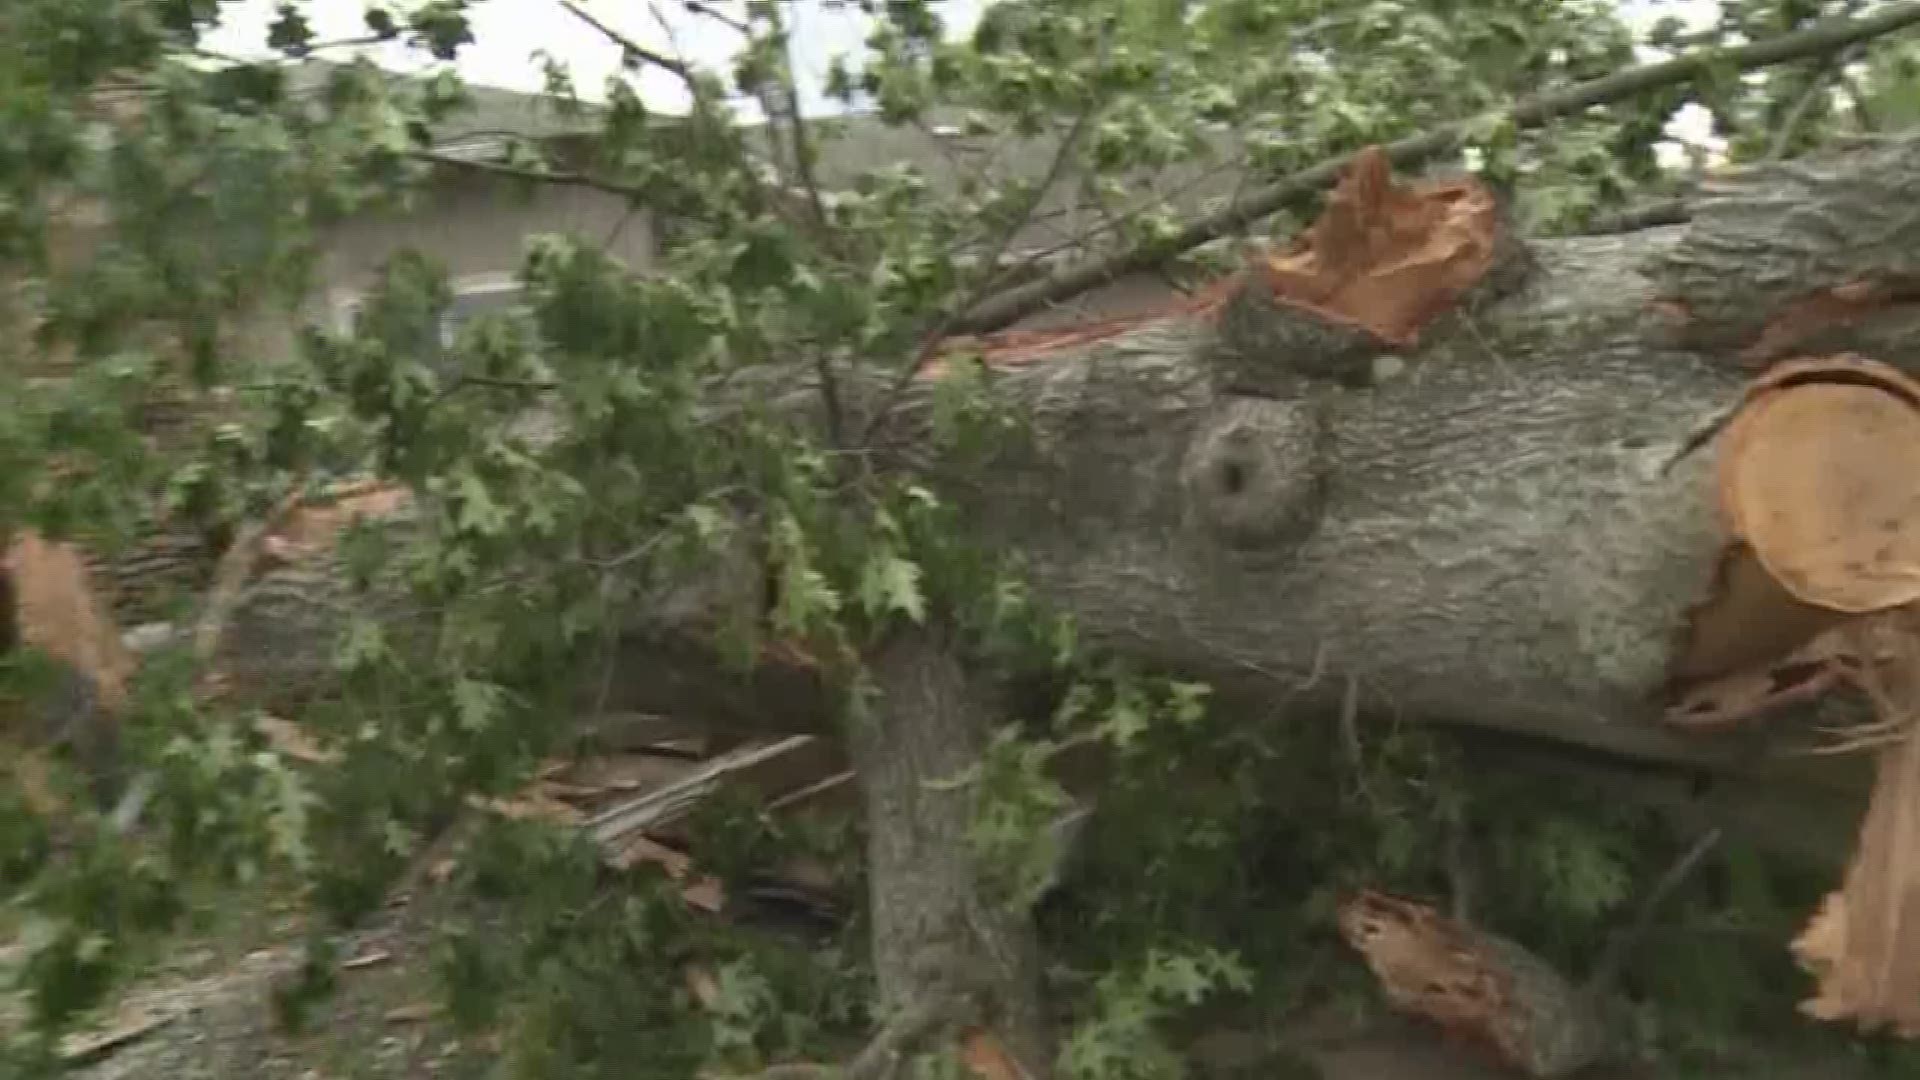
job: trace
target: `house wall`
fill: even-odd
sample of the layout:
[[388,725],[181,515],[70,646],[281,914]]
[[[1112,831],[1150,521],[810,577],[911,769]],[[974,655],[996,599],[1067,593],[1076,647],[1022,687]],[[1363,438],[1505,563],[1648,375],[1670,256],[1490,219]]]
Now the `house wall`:
[[374,281],[383,262],[409,246],[434,255],[445,264],[457,294],[492,294],[511,289],[529,238],[544,233],[574,233],[600,241],[615,258],[638,271],[652,264],[655,248],[649,214],[630,209],[621,197],[588,188],[525,184],[498,178],[475,175],[451,177],[431,189],[411,212],[370,215],[341,224],[327,238],[319,275],[324,283],[311,315],[338,320]]

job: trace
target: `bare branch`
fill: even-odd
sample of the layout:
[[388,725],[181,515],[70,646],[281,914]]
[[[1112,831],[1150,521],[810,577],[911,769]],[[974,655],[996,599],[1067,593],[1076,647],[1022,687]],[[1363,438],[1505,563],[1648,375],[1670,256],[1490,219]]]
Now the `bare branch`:
[[[1537,127],[1548,121],[1722,70],[1747,71],[1837,51],[1920,23],[1920,1],[1894,5],[1868,18],[1832,18],[1805,30],[1738,47],[1703,49],[1666,61],[1640,66],[1524,99],[1507,110],[1506,116],[1516,127]],[[1145,243],[1075,265],[1037,282],[1000,293],[953,322],[948,332],[977,334],[1002,329],[1035,312],[1233,232],[1331,184],[1342,174],[1354,154],[1350,151],[1303,170],[1199,218],[1166,240]],[[1394,141],[1383,148],[1391,161],[1402,166],[1430,158],[1460,145],[1487,117],[1478,117]]]
[[699,2],[699,0],[685,0],[684,8],[691,13],[711,19],[745,36],[751,36],[751,32],[747,25],[720,11],[709,4]]
[[583,173],[558,171],[518,166],[499,161],[466,158],[431,150],[417,150],[411,154],[415,159],[443,167],[550,185],[583,187],[616,195],[635,201],[642,199],[645,193],[641,188],[612,179]]
[[[780,50],[780,63],[762,80],[763,106],[768,110],[768,134],[778,169],[783,156],[778,147],[780,129],[785,127],[789,144],[791,176],[781,176],[782,184],[799,187],[820,245],[831,253],[838,246],[817,179],[814,151],[800,107],[798,87],[792,69],[791,42],[777,4],[770,4],[761,9],[772,35],[771,45]],[[846,430],[842,397],[832,358],[825,350],[813,349],[812,361],[820,384],[830,446],[843,449]]]
[[1018,272],[1018,267],[1001,267],[1000,263],[1020,233],[1024,231],[1042,201],[1064,173],[1098,108],[1090,104],[1077,118],[1059,144],[1047,172],[1030,193],[1024,204],[1000,235],[980,268],[981,278],[963,302],[947,310],[923,336],[910,361],[901,368],[866,422],[859,441],[861,447],[869,444],[916,374],[944,341],[957,332],[967,312],[993,293]]
[[196,663],[208,665],[219,652],[221,641],[241,600],[243,591],[252,577],[268,537],[277,532],[303,503],[303,492],[297,490],[282,499],[260,519],[241,528],[218,562],[211,591],[193,631],[192,650]]
[[1604,994],[1611,989],[1632,949],[1648,934],[1658,910],[1721,840],[1722,830],[1714,826],[1698,837],[1693,845],[1668,867],[1639,906],[1633,922],[1615,933],[1583,984],[1587,992],[1596,996]]
[[627,56],[655,66],[672,73],[691,88],[696,81],[694,69],[684,61],[645,47],[609,25],[586,9],[578,0],[559,0],[560,5],[578,19],[621,48]]
[[[1065,173],[1094,117],[1101,111],[1098,99],[1089,100],[1059,142],[1048,169],[1004,228],[979,268],[980,277],[962,301],[939,315],[921,339],[908,363],[904,364],[867,418],[858,445],[868,446],[917,373],[952,334],[967,312],[1005,285],[1019,271],[1014,267],[1001,268],[1000,264],[1020,234],[1025,231],[1048,194]],[[1104,66],[1111,41],[1111,34],[1102,33],[1096,67]]]
[[1685,198],[1674,198],[1655,202],[1598,218],[1576,232],[1581,235],[1608,235],[1632,232],[1667,225],[1683,224],[1691,220],[1691,210]]

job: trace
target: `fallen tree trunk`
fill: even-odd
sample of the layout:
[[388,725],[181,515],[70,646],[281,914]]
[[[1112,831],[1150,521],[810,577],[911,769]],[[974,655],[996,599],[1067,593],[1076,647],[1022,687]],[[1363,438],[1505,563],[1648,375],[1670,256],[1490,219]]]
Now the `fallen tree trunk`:
[[[1663,763],[1773,772],[1799,741],[1780,732],[1710,739],[1672,723],[1675,692],[1772,669],[1843,619],[1775,583],[1742,624],[1707,634],[1701,612],[1770,578],[1743,562],[1717,486],[1725,418],[1771,361],[1852,352],[1910,369],[1918,224],[1909,210],[1920,148],[1920,135],[1812,162],[1717,179],[1691,201],[1689,223],[1615,236],[1526,243],[1506,233],[1488,194],[1472,182],[1394,188],[1381,155],[1363,155],[1318,225],[1290,249],[1257,255],[1244,273],[1160,320],[985,342],[993,401],[1022,417],[1020,440],[965,469],[928,453],[934,402],[926,379],[902,394],[886,371],[843,377],[838,407],[869,418],[886,466],[915,472],[960,507],[976,541],[1019,555],[1030,588],[1102,649],[1332,717],[1358,686],[1372,708]],[[967,1024],[966,997],[994,1002],[987,1026],[1037,1076],[1051,1058],[1025,912],[999,911],[986,929],[962,838],[971,795],[926,788],[979,752],[997,698],[936,635],[903,637],[873,657],[878,725],[847,740],[871,816],[876,961],[885,1023],[875,1046],[913,1041],[928,1021]],[[765,726],[822,720],[830,698],[802,668],[768,664],[746,680],[717,663],[701,641],[726,612],[762,614],[764,574],[747,562],[652,599],[590,697],[601,710],[668,710]],[[245,591],[221,640],[221,665],[233,686],[269,697],[324,683],[332,635],[349,603],[324,558],[272,572]],[[797,422],[819,422],[820,395],[788,385]],[[1771,691],[1784,700],[1805,678],[1782,671]],[[405,600],[387,595],[386,621],[405,625]],[[1858,784],[1865,761],[1841,760],[1840,779]]]
[[[1920,138],[1901,138],[1822,161],[1770,167],[1715,180],[1692,202],[1692,223],[1623,235],[1522,244],[1502,237],[1489,272],[1445,311],[1396,342],[1281,295],[1257,265],[1225,300],[1143,325],[988,354],[1002,363],[990,383],[996,401],[1031,420],[1031,440],[969,476],[930,470],[929,480],[963,505],[981,539],[1022,557],[1036,593],[1073,616],[1089,639],[1125,655],[1271,694],[1282,687],[1304,708],[1335,706],[1350,675],[1373,707],[1661,761],[1731,765],[1754,757],[1751,739],[1702,739],[1662,723],[1662,704],[1693,609],[1711,593],[1726,536],[1712,499],[1713,430],[1763,361],[1794,352],[1855,350],[1895,365],[1916,366],[1904,293],[1919,273],[1910,177],[1920,174]],[[756,575],[730,575],[729,592],[688,591],[647,616],[606,702],[617,708],[693,702],[715,716],[804,713],[806,675],[770,669],[755,682],[699,665],[678,634],[714,603],[759,603]],[[225,639],[226,665],[241,683],[283,690],[321,672],[340,597],[324,567],[277,571],[256,584]],[[931,412],[925,382],[904,394],[879,436],[908,462]],[[876,405],[890,380],[878,376],[840,388],[852,407]],[[1748,663],[1793,642],[1756,639]]]

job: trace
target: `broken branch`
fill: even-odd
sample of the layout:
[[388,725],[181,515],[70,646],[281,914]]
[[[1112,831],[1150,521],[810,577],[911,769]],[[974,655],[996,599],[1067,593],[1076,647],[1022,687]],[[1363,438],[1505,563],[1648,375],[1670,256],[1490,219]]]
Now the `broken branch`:
[[[1150,241],[1068,267],[1039,281],[1003,292],[959,319],[949,332],[975,335],[1004,328],[1040,310],[1234,232],[1328,186],[1344,173],[1355,154],[1349,152],[1299,171],[1274,184],[1245,195],[1194,221],[1164,240]],[[1507,117],[1517,128],[1534,127],[1593,106],[1610,103],[1698,77],[1712,68],[1745,72],[1801,58],[1826,54],[1920,23],[1920,3],[1899,4],[1868,18],[1828,20],[1807,29],[1765,41],[1727,49],[1704,48],[1667,61],[1643,65],[1524,99],[1508,110]],[[1423,161],[1462,144],[1488,118],[1475,117],[1395,141],[1382,148],[1394,165],[1403,166]]]

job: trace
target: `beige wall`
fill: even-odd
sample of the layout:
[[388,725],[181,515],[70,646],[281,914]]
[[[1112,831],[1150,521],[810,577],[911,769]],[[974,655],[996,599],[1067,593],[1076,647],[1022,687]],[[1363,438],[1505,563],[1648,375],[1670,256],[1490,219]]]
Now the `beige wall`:
[[[364,217],[341,225],[328,241],[321,272],[324,285],[309,314],[313,318],[333,319],[372,281],[383,261],[409,245],[437,256],[445,263],[457,290],[485,291],[510,286],[529,237],[546,232],[575,233],[605,244],[611,254],[636,270],[651,266],[655,249],[650,214],[630,210],[621,198],[587,188],[543,186],[529,192],[517,183],[482,177],[456,177],[424,198],[413,213]],[[1165,280],[1154,274],[1135,274],[1022,321],[1020,327],[1042,329],[1154,311],[1175,297]],[[1020,240],[1022,246],[1052,247],[1065,235],[1060,217],[1052,217],[1027,230]]]
[[424,194],[412,213],[372,215],[343,223],[327,239],[320,275],[324,283],[313,316],[331,315],[370,285],[384,261],[408,246],[436,256],[445,264],[456,290],[496,288],[510,283],[520,266],[526,242],[538,233],[574,233],[602,244],[616,258],[636,269],[650,265],[654,250],[648,214],[629,210],[624,199],[589,188],[542,185],[529,189],[519,183],[480,177],[454,178]]

